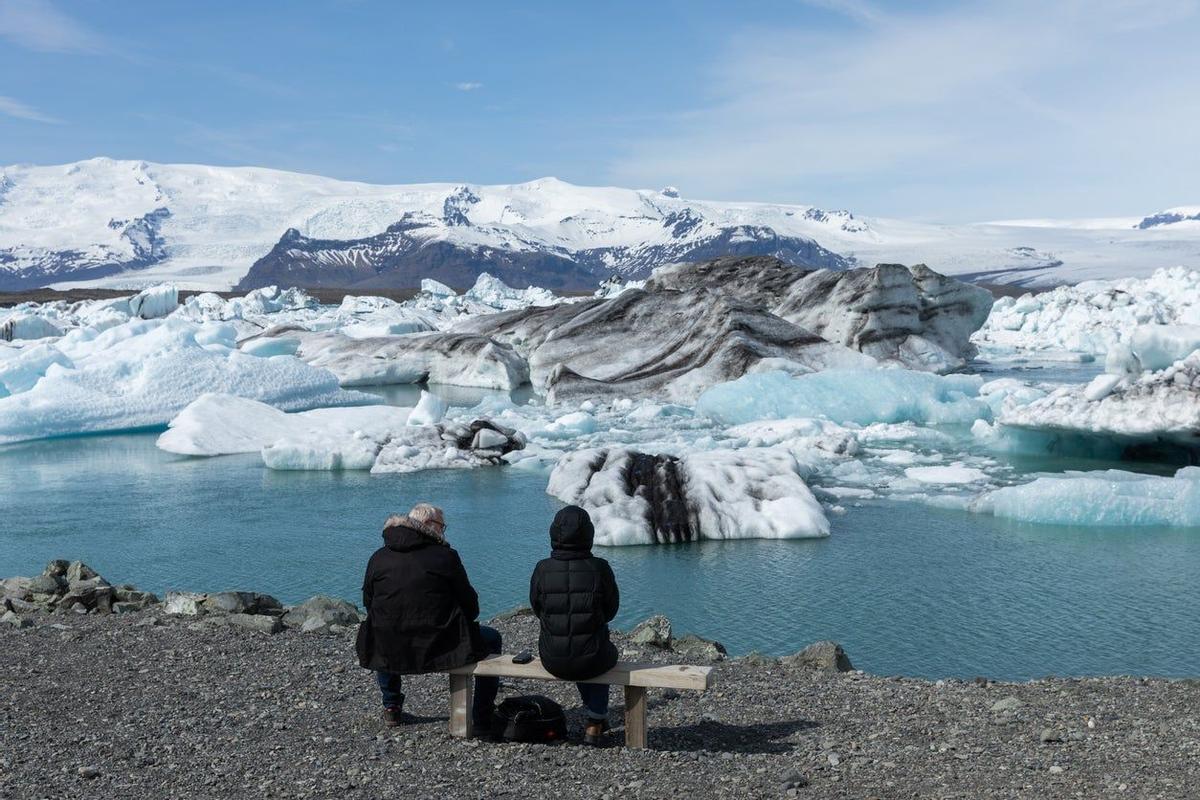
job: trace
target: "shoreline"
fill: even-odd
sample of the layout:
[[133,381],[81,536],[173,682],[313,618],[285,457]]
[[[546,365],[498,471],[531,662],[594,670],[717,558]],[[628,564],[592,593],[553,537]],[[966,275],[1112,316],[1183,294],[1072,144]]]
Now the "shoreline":
[[[405,676],[411,725],[383,729],[374,680],[355,663],[353,626],[308,615],[298,624],[282,625],[283,611],[261,595],[173,593],[167,602],[224,608],[195,616],[166,614],[166,602],[118,613],[25,611],[29,627],[0,623],[0,647],[8,691],[0,694],[0,798],[7,800],[86,793],[99,796],[170,797],[659,797],[1185,797],[1200,777],[1200,680],[1123,677],[1046,678],[1020,683],[873,676],[850,668],[826,645],[808,659],[722,658],[713,644],[695,636],[665,642],[661,620],[613,637],[625,659],[663,663],[702,663],[714,666],[715,686],[705,694],[651,690],[649,749],[635,752],[621,747],[622,695],[612,692],[613,732],[601,749],[576,745],[583,720],[578,698],[570,684],[506,680],[501,695],[543,693],[564,704],[572,739],[567,745],[522,745],[451,739],[447,731],[448,689],[445,675]],[[514,611],[489,621],[504,635],[506,653],[536,647],[537,623],[527,612]]]

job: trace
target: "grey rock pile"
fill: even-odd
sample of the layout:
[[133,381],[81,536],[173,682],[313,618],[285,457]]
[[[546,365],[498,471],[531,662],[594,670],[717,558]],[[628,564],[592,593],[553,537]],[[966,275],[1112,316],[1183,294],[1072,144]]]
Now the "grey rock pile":
[[[286,606],[270,595],[246,591],[225,591],[209,593],[169,591],[161,601],[155,594],[140,590],[129,584],[113,585],[85,563],[78,561],[54,560],[49,563],[41,575],[30,577],[20,576],[0,579],[0,623],[21,629],[32,627],[38,614],[123,614],[153,610],[170,617],[193,617],[207,625],[230,625],[269,634],[291,629],[304,633],[343,633],[356,626],[362,618],[357,607],[346,601],[322,595],[315,596],[295,606]],[[148,616],[137,624],[157,625],[159,618]]]
[[0,610],[6,621],[19,627],[27,627],[28,615],[39,612],[64,614],[113,613],[128,613],[143,610],[158,602],[158,598],[150,592],[144,592],[129,584],[114,586],[86,564],[80,561],[52,560],[40,575],[31,577],[12,577],[0,580]]
[[725,660],[727,653],[726,648],[718,642],[690,634],[678,638],[674,637],[670,620],[664,615],[654,615],[636,626],[628,636],[628,642],[635,646],[678,655],[686,659],[704,662],[713,662]]

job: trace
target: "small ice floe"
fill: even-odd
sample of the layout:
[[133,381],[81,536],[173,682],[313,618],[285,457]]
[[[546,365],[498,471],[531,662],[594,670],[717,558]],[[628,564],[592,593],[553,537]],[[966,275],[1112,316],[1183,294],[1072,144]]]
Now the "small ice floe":
[[1200,527],[1200,467],[1184,467],[1172,477],[1148,475],[1116,470],[1089,472],[1068,472],[1056,475],[1043,475],[1026,484],[1005,487],[984,493],[968,506],[973,511],[1026,522],[1103,527],[1145,527],[1149,526]]

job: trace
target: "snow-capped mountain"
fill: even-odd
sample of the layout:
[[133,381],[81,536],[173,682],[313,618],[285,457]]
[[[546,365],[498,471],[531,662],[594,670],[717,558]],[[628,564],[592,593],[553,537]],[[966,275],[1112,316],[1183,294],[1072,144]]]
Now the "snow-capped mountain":
[[14,166],[0,169],[0,289],[87,284],[134,288],[168,280],[187,288],[222,289],[273,284],[375,288],[415,287],[425,276],[464,287],[485,270],[516,286],[535,284],[561,289],[589,289],[611,274],[638,279],[659,265],[728,255],[771,255],[793,263],[835,268],[884,262],[925,263],[943,273],[1014,283],[1061,283],[1099,277],[1143,275],[1160,266],[1200,266],[1200,207],[1172,209],[1146,217],[1080,221],[1030,220],[954,226],[871,218],[809,206],[688,200],[677,189],[649,190],[576,186],[551,178],[511,185],[434,184],[374,185],[266,169],[157,164],[99,158],[60,166]]

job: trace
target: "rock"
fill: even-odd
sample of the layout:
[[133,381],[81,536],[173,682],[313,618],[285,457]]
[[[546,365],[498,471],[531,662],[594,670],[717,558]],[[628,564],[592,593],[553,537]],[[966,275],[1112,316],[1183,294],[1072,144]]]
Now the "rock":
[[1065,768],[1059,765],[1051,765],[1049,768],[1049,772],[1052,774],[1062,774],[1065,770]]
[[239,614],[229,614],[224,620],[230,624],[267,634],[276,634],[283,630],[283,625],[279,617],[259,614]]
[[636,644],[664,649],[671,649],[672,643],[671,621],[663,615],[654,615],[636,626],[630,635],[630,640]]
[[996,701],[990,708],[991,713],[1004,713],[1014,711],[1022,707],[1024,703],[1016,697],[1009,696]]
[[347,601],[319,594],[287,610],[282,617],[283,624],[291,628],[298,628],[307,633],[323,629],[331,625],[358,625],[360,618],[357,607]]
[[45,575],[40,575],[28,579],[27,589],[30,593],[39,594],[60,594],[66,586],[58,578]]
[[43,572],[43,576],[54,577],[66,577],[69,566],[69,562],[63,559],[55,559],[48,563]]
[[206,613],[229,614],[268,614],[282,610],[282,604],[275,598],[269,595],[252,592],[230,591],[224,591],[207,595],[201,604],[201,610]]
[[803,774],[796,770],[792,770],[784,774],[781,779],[781,789],[784,793],[793,792],[798,789],[804,788],[809,785],[809,781]]
[[4,605],[7,610],[11,610],[19,614],[32,613],[40,610],[36,603],[30,602],[14,597],[4,597]]
[[781,658],[780,662],[786,666],[821,670],[835,672],[847,672],[855,670],[840,644],[830,641],[821,641],[812,644],[792,655]]
[[158,626],[161,624],[158,618],[154,616],[146,616],[134,624],[138,627],[149,627]]
[[88,580],[99,577],[97,572],[81,561],[73,561],[68,566],[65,577],[71,582],[84,580]]
[[111,604],[111,613],[120,614],[134,613],[143,610],[144,606],[138,603],[118,601]]
[[727,654],[726,648],[718,642],[690,634],[686,634],[673,642],[671,648],[675,652],[687,657],[708,661],[719,661],[724,660]]
[[167,592],[164,601],[164,612],[171,615],[196,616],[202,613],[202,604],[206,597],[205,594],[186,592]]
[[30,587],[32,579],[27,577],[18,577],[11,577],[0,580],[0,590],[6,595],[28,600],[31,594]]
[[1065,737],[1063,731],[1052,728],[1044,728],[1039,735],[1039,741],[1044,744],[1053,743],[1059,743],[1064,741]]
[[11,610],[5,612],[0,618],[0,623],[4,623],[12,626],[18,629],[23,629],[32,627],[34,623],[27,618],[18,615]]
[[739,658],[738,661],[749,666],[760,668],[779,666],[781,661],[778,658],[761,653],[757,651],[753,651]]
[[99,768],[91,766],[78,767],[77,773],[80,777],[86,780],[94,779],[100,776],[101,772]]

